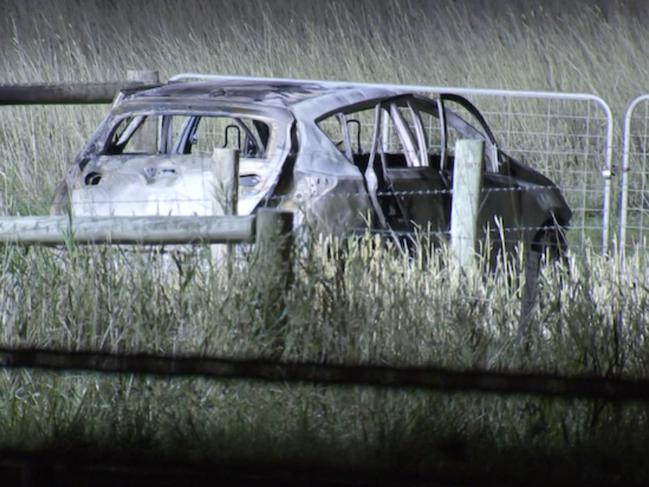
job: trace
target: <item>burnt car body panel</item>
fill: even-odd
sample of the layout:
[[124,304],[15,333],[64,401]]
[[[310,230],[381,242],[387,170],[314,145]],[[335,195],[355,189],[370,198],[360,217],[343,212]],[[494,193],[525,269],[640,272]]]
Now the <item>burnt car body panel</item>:
[[[430,97],[382,87],[330,86],[306,83],[213,80],[171,82],[157,87],[120,93],[111,111],[75,160],[56,196],[52,212],[79,215],[215,215],[213,186],[217,183],[209,148],[226,146],[241,151],[238,214],[250,214],[263,205],[295,209],[298,223],[321,232],[340,234],[368,229],[406,235],[417,229],[447,232],[450,225],[451,190],[453,177],[453,139],[478,138],[485,140],[484,192],[480,206],[479,227],[508,248],[516,242],[532,243],[547,224],[565,228],[572,214],[558,188],[547,178],[499,150],[493,134],[481,114],[468,100],[453,94],[439,93]],[[150,147],[140,148],[136,139],[148,130]]]

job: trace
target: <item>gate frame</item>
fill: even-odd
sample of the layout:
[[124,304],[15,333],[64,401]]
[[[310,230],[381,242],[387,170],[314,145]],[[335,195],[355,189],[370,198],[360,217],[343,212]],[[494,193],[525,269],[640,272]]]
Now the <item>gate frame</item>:
[[619,252],[621,257],[625,256],[626,246],[626,230],[628,211],[628,186],[630,166],[630,145],[632,122],[633,114],[638,105],[643,102],[649,100],[649,93],[635,97],[628,105],[624,114],[623,130],[622,134],[623,138],[621,166],[620,194],[619,225]]
[[355,86],[425,92],[429,91],[440,92],[451,92],[464,95],[524,98],[548,100],[583,101],[593,102],[603,110],[606,118],[606,137],[605,168],[600,172],[604,182],[602,209],[602,232],[601,247],[604,254],[608,252],[610,233],[611,190],[611,182],[613,175],[613,131],[614,125],[612,112],[608,104],[599,96],[586,93],[569,93],[542,91],[512,90],[481,88],[461,88],[424,85],[374,83],[343,81],[245,76],[213,75],[187,72],[177,74],[169,78],[167,82],[177,82],[183,80],[215,80],[273,82],[292,84],[312,83],[333,87]]

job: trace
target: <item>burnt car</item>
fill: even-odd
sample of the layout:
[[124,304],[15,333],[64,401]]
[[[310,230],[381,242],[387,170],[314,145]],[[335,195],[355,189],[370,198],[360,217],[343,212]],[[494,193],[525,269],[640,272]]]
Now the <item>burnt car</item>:
[[410,235],[417,230],[443,234],[449,231],[455,142],[460,139],[482,139],[485,143],[483,190],[479,220],[483,238],[491,231],[491,241],[506,248],[523,241],[530,249],[544,245],[564,245],[562,231],[568,224],[572,213],[558,188],[545,176],[500,151],[493,133],[478,109],[465,98],[451,93],[421,94],[378,86],[273,80],[205,78],[181,79],[156,86],[119,93],[111,110],[76,159],[56,195],[52,213],[83,216],[180,215],[215,215],[214,192],[217,175],[212,157],[213,148],[231,148],[240,151],[238,215],[252,214],[260,207],[277,207],[295,210],[298,223],[320,232],[343,234],[369,230],[399,236]]

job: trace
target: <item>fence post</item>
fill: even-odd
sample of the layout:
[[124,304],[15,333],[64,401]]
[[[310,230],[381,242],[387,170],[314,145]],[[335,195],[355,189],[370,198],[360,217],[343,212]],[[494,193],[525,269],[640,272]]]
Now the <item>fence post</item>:
[[[158,127],[155,118],[149,117],[140,128],[134,136],[131,143],[134,151],[153,154],[157,153],[158,147]],[[155,70],[127,70],[127,81],[135,82],[139,82],[147,84],[155,84],[159,83],[159,73]]]
[[451,216],[451,251],[455,258],[458,268],[468,274],[476,270],[476,256],[477,224],[482,182],[484,158],[484,140],[458,140],[456,144],[453,178],[453,186]]
[[286,292],[292,281],[293,225],[293,212],[260,208],[256,214],[255,264],[257,268],[255,281],[258,294],[257,301],[264,328],[261,332],[269,342],[269,352],[271,356],[279,357],[285,347],[285,327],[287,319],[286,306]]
[[[239,173],[239,150],[220,148],[214,148],[212,156],[214,179],[214,184],[213,213],[216,215],[237,215],[238,199]],[[226,252],[222,252],[223,246],[212,247],[212,255],[217,261],[224,256],[226,262],[228,275],[232,274],[234,262],[235,246],[228,243]]]
[[212,156],[215,183],[214,214],[233,215],[237,215],[239,175],[239,151],[234,149],[214,148]]
[[159,72],[156,70],[127,70],[127,81],[140,82],[147,84],[156,84],[160,82],[159,77]]
[[273,286],[283,293],[291,282],[292,275],[293,227],[293,212],[266,208],[261,208],[256,212],[255,235],[255,242],[257,258],[266,267],[265,271],[272,282]]

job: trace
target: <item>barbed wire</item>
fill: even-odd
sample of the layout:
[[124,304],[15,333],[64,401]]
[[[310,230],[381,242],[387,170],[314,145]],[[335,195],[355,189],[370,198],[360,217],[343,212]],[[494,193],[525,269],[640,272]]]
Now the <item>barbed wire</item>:
[[[86,201],[74,201],[73,206],[114,205],[143,204],[147,203],[153,205],[157,204],[164,205],[178,203],[196,203],[209,204],[210,210],[216,200],[209,198],[185,198],[179,197],[175,198],[123,199],[93,199]],[[411,190],[387,190],[377,191],[374,195],[378,197],[411,196],[442,195],[449,195],[453,194],[453,189],[415,189]],[[484,187],[479,190],[483,193],[520,192],[547,191],[562,191],[562,188],[555,185],[528,185],[524,186],[494,187]],[[345,198],[368,197],[370,193],[365,190],[353,192],[324,190],[323,192],[313,194],[303,200],[326,198]],[[265,197],[261,196],[262,201],[284,201],[293,198],[295,194],[283,194]],[[591,191],[599,191],[598,188]],[[258,197],[260,195],[252,195]]]
[[[265,197],[258,195],[253,196],[258,200],[257,206],[277,206],[281,208],[285,203],[293,203],[297,211],[307,211],[310,205],[326,199],[361,199],[369,201],[370,197],[374,195],[377,199],[412,198],[431,196],[449,197],[454,193],[452,188],[429,188],[384,190],[378,191],[373,195],[364,188],[353,191],[344,191],[330,190],[325,187],[321,192],[309,192],[307,187],[302,193],[302,197],[298,198],[300,190],[287,194],[282,194]],[[216,200],[211,198],[179,198],[118,200],[114,199],[94,199],[71,203],[77,208],[89,208],[88,213],[92,214],[93,210],[99,216],[104,213],[121,212],[117,217],[127,216],[129,210],[136,216],[137,205],[147,205],[148,210],[157,209],[157,215],[162,216],[166,214],[175,215],[182,211],[188,211],[186,205],[199,216],[214,216],[214,205]],[[559,193],[562,189],[553,184],[529,184],[510,186],[488,186],[481,189],[481,194],[493,194],[537,192],[546,192]],[[522,222],[518,225],[508,225],[503,223],[492,228],[491,233],[506,233],[538,231],[556,229],[556,226],[527,225]],[[578,220],[579,228],[582,232],[587,230],[602,231],[599,227],[587,224],[585,214],[602,214],[603,210],[600,206],[572,206],[573,213],[581,216]],[[391,237],[412,234],[410,229],[403,232],[388,228],[385,230]],[[428,234],[449,235],[448,229],[429,231]],[[367,228],[348,228],[351,233],[365,231]],[[600,195],[601,189],[591,189],[592,194]],[[403,222],[409,225],[421,224],[424,222]],[[371,230],[379,235],[382,231],[375,228]],[[332,184],[336,180],[330,178]],[[426,204],[423,200],[418,204]],[[102,209],[99,205],[106,205]],[[330,182],[325,181],[325,186]]]

